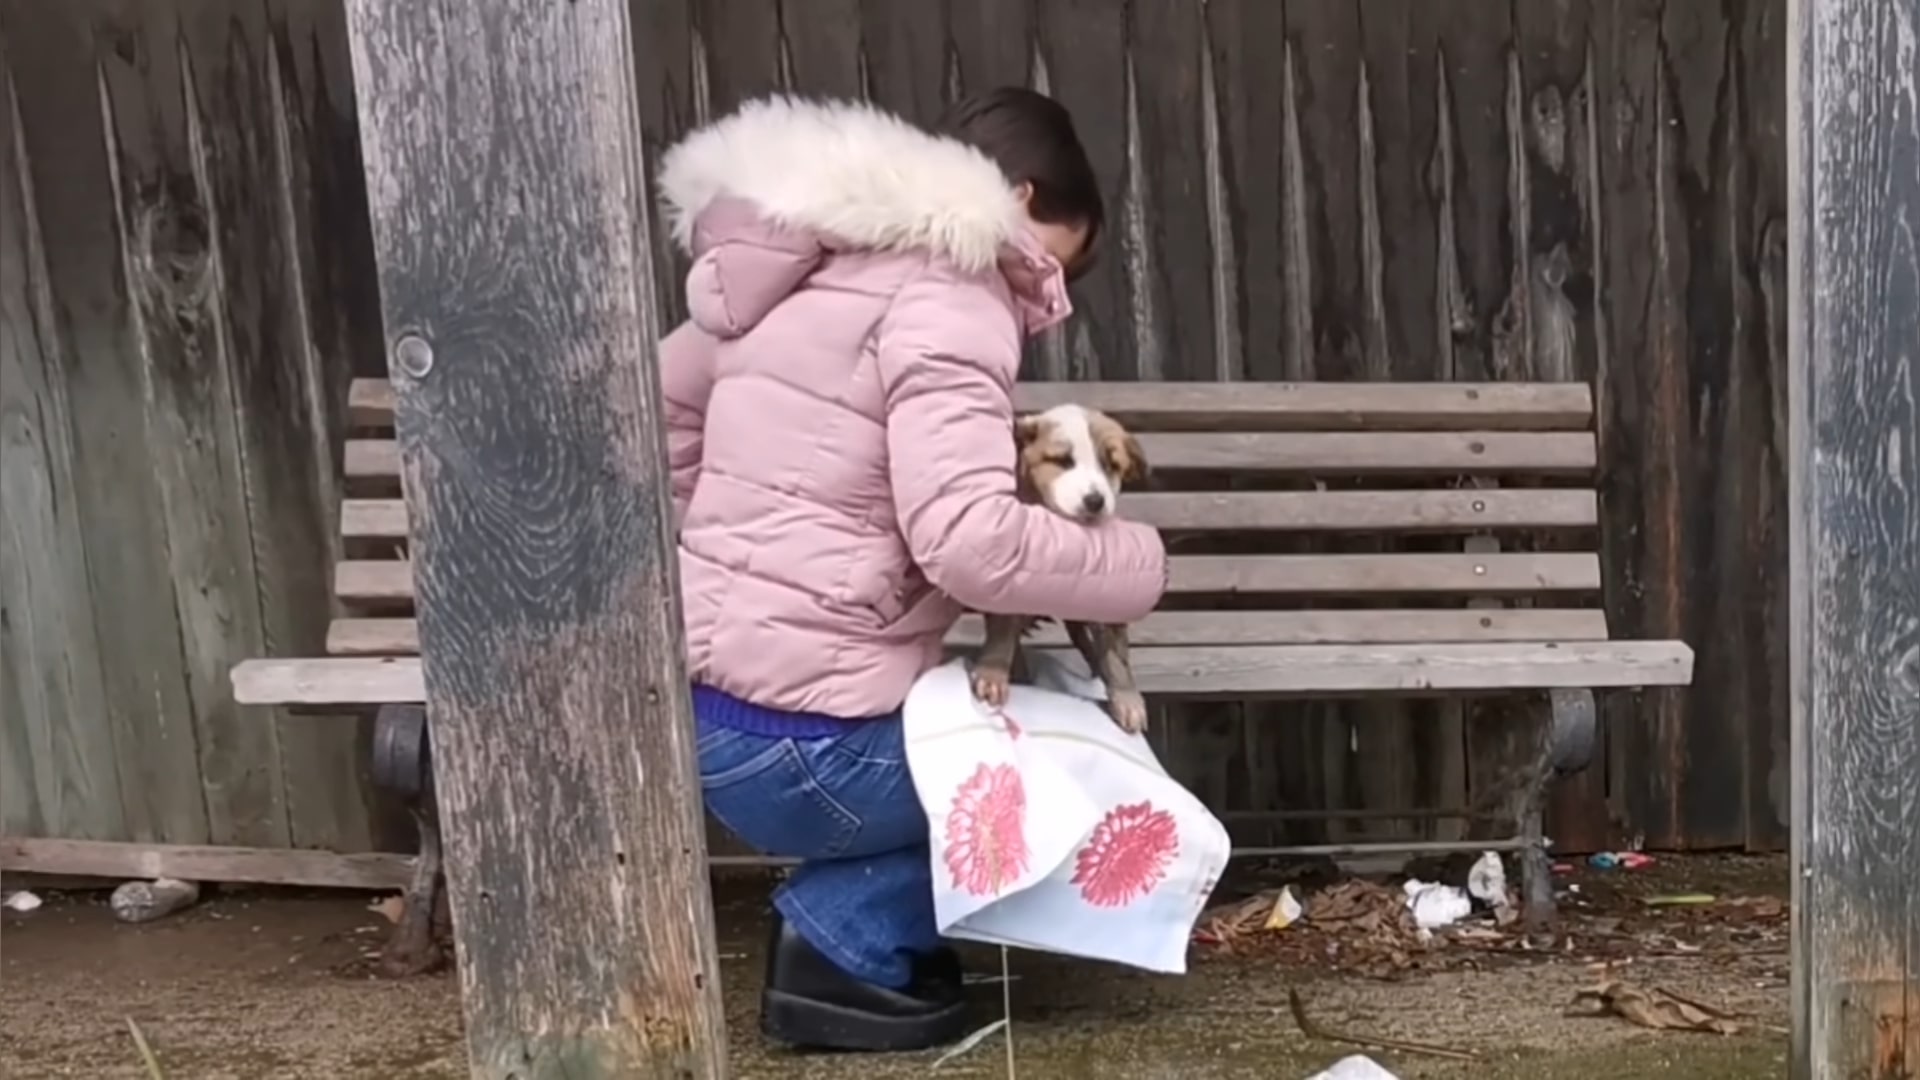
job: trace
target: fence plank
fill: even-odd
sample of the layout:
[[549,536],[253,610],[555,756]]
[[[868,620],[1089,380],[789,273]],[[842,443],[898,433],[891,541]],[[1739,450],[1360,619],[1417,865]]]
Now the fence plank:
[[[1598,117],[1589,55],[1594,20],[1607,14],[1590,6],[1555,10],[1519,4],[1513,14],[1515,62],[1507,102],[1507,149],[1515,260],[1509,286],[1496,320],[1494,364],[1510,378],[1587,380],[1596,377],[1598,344],[1605,331],[1594,305],[1576,304],[1572,295],[1592,273],[1605,222],[1589,209],[1600,205],[1591,136]],[[1607,847],[1606,769],[1588,769],[1559,783],[1551,794],[1551,835],[1579,851]]]
[[1787,847],[1790,816],[1790,757],[1788,627],[1788,494],[1785,476],[1788,453],[1788,208],[1786,186],[1778,180],[1787,173],[1787,88],[1791,78],[1782,41],[1790,34],[1781,0],[1747,4],[1741,14],[1739,45],[1744,84],[1744,147],[1753,157],[1742,213],[1745,240],[1752,245],[1752,322],[1732,351],[1734,361],[1754,360],[1745,380],[1761,400],[1752,409],[1741,442],[1726,444],[1746,465],[1742,488],[1752,493],[1748,508],[1765,520],[1751,541],[1756,554],[1748,573],[1748,584],[1758,596],[1746,620],[1751,651],[1748,669],[1737,674],[1754,684],[1749,690],[1746,843],[1751,851],[1776,851]]
[[[321,640],[320,613],[328,609],[328,571],[341,552],[337,534],[338,461],[353,359],[380,361],[379,308],[370,236],[364,224],[366,195],[354,115],[344,11],[339,5],[273,0],[266,5],[264,124],[272,156],[256,186],[272,190],[274,223],[261,256],[278,305],[263,330],[250,364],[265,366],[266,377],[244,376],[242,431],[265,449],[252,453],[251,513],[267,646],[277,652],[308,649]],[[339,717],[327,723],[283,715],[276,717],[283,760],[303,763],[286,776],[290,841],[296,846],[351,852],[406,842],[414,827],[399,808],[379,800],[365,774],[362,749],[370,737],[370,719]]]
[[[1609,567],[1615,625],[1623,636],[1677,637],[1687,629],[1683,615],[1687,596],[1685,510],[1697,496],[1694,486],[1700,455],[1690,453],[1692,355],[1685,304],[1689,261],[1683,142],[1670,73],[1676,61],[1663,43],[1661,2],[1633,0],[1611,11],[1609,38],[1614,146],[1602,160],[1608,233],[1603,263],[1613,340],[1609,414],[1603,420],[1603,487],[1609,491],[1608,523],[1618,561]],[[1627,815],[1650,846],[1672,847],[1685,842],[1679,795],[1686,774],[1684,696],[1670,689],[1618,696],[1608,704],[1608,726],[1625,736],[1610,747],[1611,770]]]
[[84,559],[85,527],[77,512],[75,437],[47,266],[12,67],[0,56],[0,500],[4,501],[5,528],[0,528],[0,591],[6,616],[0,620],[0,812],[0,833],[106,838],[124,835],[128,825],[115,767],[114,736],[104,699],[105,665],[89,595]]
[[[7,56],[17,88],[33,88],[18,98],[27,165],[41,228],[48,287],[57,300],[54,333],[76,440],[72,497],[84,538],[84,562],[103,667],[104,707],[113,731],[114,759],[130,834],[135,839],[202,844],[209,836],[208,808],[201,780],[186,644],[177,608],[163,471],[181,480],[181,469],[156,460],[154,448],[161,433],[148,404],[146,336],[132,302],[146,288],[127,256],[146,253],[187,254],[137,245],[139,227],[152,231],[180,220],[121,216],[141,203],[120,195],[167,199],[191,177],[169,173],[167,189],[132,193],[111,172],[125,157],[115,145],[123,132],[107,125],[114,109],[136,113],[147,106],[126,84],[142,82],[126,54],[98,47],[95,25],[107,14],[97,2],[7,11]],[[176,54],[170,46],[157,62],[171,66]],[[138,21],[117,30],[139,37]]]

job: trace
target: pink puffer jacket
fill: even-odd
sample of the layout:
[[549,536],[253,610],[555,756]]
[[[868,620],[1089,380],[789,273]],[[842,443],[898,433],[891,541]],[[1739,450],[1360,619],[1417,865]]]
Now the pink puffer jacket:
[[692,318],[665,339],[661,352],[691,678],[762,707],[858,718],[897,710],[914,679],[939,661],[942,641],[963,608],[1107,622],[1135,621],[1153,608],[1165,587],[1165,549],[1153,528],[1117,521],[1089,528],[1016,501],[1011,396],[1023,338],[1069,313],[1061,267],[1026,234],[1018,205],[997,165],[968,146],[928,134],[863,105],[762,100],[690,136],[666,155],[660,179],[666,219],[678,242],[697,257],[686,286]]

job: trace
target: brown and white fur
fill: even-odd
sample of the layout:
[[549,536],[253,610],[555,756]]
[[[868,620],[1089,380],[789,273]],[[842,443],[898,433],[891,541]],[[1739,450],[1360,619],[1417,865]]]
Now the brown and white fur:
[[[1016,422],[1018,492],[1023,501],[1040,504],[1062,516],[1087,523],[1112,514],[1124,484],[1141,482],[1147,476],[1147,463],[1137,441],[1117,422],[1099,411],[1064,404],[1041,413],[1022,416]],[[1127,626],[1065,621],[1070,640],[1106,685],[1109,714],[1122,729],[1137,734],[1146,730],[1147,704],[1136,686],[1130,662]],[[985,641],[972,670],[972,688],[977,698],[993,706],[1005,704],[1021,640],[1042,617],[987,615]]]

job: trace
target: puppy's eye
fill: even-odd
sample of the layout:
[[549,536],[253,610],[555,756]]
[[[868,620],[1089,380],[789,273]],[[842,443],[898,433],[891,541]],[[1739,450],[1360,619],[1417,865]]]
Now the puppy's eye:
[[1063,469],[1070,469],[1073,465],[1073,459],[1071,453],[1054,453],[1046,456],[1045,463]]

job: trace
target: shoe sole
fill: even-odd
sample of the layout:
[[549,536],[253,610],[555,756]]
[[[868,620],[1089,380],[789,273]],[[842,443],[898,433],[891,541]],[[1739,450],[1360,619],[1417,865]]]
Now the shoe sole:
[[966,1035],[966,1003],[962,1000],[940,1010],[910,1017],[883,1017],[770,989],[763,994],[761,1028],[766,1037],[797,1047],[830,1050],[889,1052],[923,1050],[953,1042]]

